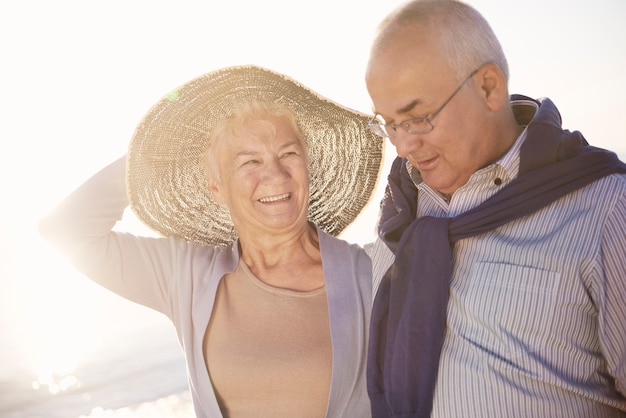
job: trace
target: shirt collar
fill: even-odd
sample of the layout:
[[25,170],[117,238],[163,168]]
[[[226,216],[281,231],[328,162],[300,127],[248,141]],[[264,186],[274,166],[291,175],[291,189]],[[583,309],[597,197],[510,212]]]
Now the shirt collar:
[[527,130],[526,128],[538,110],[539,106],[536,101],[528,100],[517,100],[512,102],[512,108],[518,124],[525,127],[512,146],[495,164],[500,165],[506,172],[510,179],[516,178],[519,174],[520,154],[521,147],[527,136]]

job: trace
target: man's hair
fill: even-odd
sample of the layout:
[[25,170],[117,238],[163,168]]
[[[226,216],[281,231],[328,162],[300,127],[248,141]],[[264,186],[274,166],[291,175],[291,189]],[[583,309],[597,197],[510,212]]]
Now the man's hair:
[[285,120],[296,134],[306,155],[308,155],[305,137],[298,123],[296,115],[286,106],[278,103],[259,101],[249,101],[240,103],[229,117],[220,122],[213,130],[209,139],[208,144],[202,156],[203,163],[207,179],[219,182],[221,178],[220,173],[220,155],[224,144],[236,137],[244,134],[250,137],[270,137],[274,135],[276,130],[273,119]]
[[453,0],[412,0],[401,6],[386,17],[379,26],[372,45],[371,54],[375,55],[383,51],[393,40],[399,32],[411,27],[422,27],[432,34],[432,42],[437,42],[459,82],[466,78],[473,71],[489,61],[498,66],[503,73],[507,82],[509,78],[508,64],[500,44],[491,27],[481,14],[470,6],[459,1]]

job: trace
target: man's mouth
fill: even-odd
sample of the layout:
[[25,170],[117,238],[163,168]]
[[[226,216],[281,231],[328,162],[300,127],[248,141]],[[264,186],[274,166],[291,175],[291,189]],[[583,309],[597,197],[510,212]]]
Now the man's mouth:
[[414,161],[412,162],[415,167],[419,169],[421,168],[424,169],[430,166],[435,161],[437,157],[435,155],[435,157],[424,159],[419,160],[421,161]]

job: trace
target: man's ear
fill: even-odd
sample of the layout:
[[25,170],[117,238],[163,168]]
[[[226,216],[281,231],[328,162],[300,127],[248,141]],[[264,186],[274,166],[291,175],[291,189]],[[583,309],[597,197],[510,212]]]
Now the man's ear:
[[475,81],[480,88],[487,107],[493,111],[499,110],[507,101],[508,97],[508,91],[506,79],[499,67],[492,63],[487,63],[477,72]]

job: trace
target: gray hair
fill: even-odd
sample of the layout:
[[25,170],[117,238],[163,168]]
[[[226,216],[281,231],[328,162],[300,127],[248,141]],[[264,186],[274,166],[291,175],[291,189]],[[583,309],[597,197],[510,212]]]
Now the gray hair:
[[424,27],[432,34],[433,42],[437,42],[459,82],[465,79],[471,72],[488,62],[495,64],[503,73],[508,84],[509,76],[508,63],[498,40],[491,27],[481,14],[469,5],[455,0],[412,0],[401,6],[386,17],[379,26],[371,50],[372,55],[379,53],[387,47],[401,30],[411,27]]
[[224,144],[243,133],[254,137],[273,136],[276,130],[275,125],[271,120],[276,118],[285,120],[294,131],[303,148],[304,153],[308,160],[307,144],[302,130],[298,123],[295,113],[288,107],[280,103],[259,101],[248,101],[240,104],[229,117],[220,122],[211,132],[207,146],[202,156],[203,163],[207,179],[221,182],[219,157]]

